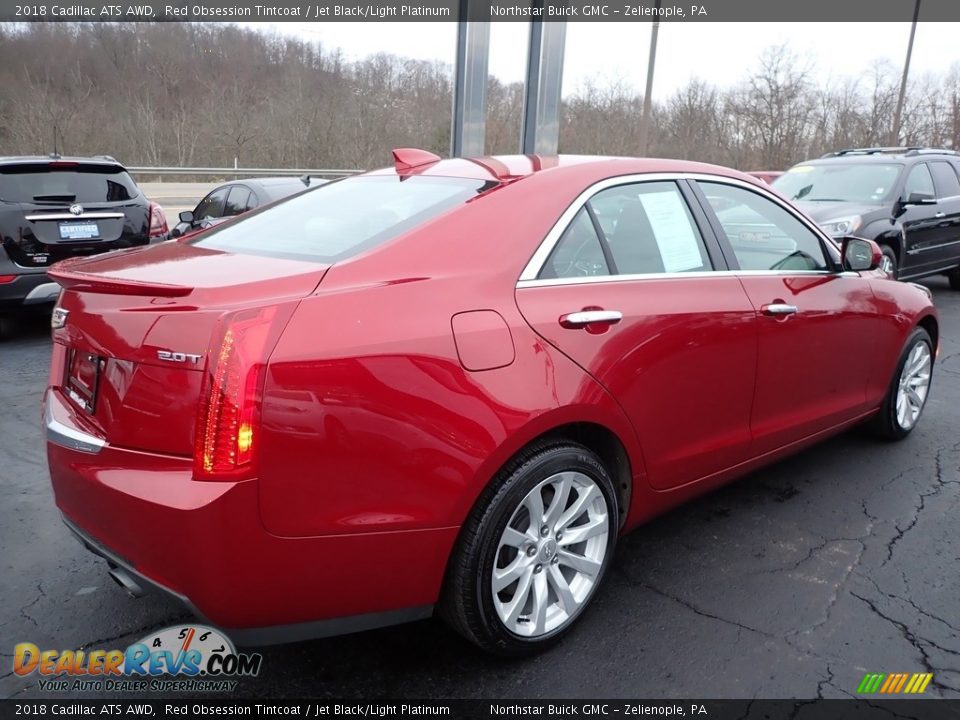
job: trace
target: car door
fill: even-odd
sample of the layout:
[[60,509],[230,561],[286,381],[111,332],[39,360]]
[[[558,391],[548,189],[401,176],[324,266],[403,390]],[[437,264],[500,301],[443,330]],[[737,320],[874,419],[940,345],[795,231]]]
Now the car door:
[[[900,264],[899,276],[903,279],[921,275],[929,271],[937,266],[938,227],[940,220],[935,217],[936,192],[929,166],[926,162],[920,162],[909,169],[906,175],[899,205],[901,214],[898,220],[903,230],[904,246]],[[911,197],[923,199],[924,203],[909,203]]]
[[607,180],[583,194],[563,215],[521,277],[516,296],[519,308],[528,322],[546,340],[591,374],[620,403],[636,430],[643,450],[648,480],[655,488],[668,489],[721,471],[747,459],[751,447],[749,424],[757,349],[756,314],[736,276],[714,270],[724,269],[723,258],[698,206],[690,207],[691,191],[682,181],[636,177]]
[[866,387],[879,320],[870,281],[854,273],[839,272],[835,263],[839,256],[826,252],[826,239],[783,202],[750,186],[732,181],[697,180],[696,185],[718,232],[719,239],[758,315],[758,355],[755,393],[750,425],[754,440],[754,455],[760,455],[852,419],[866,411]]
[[928,162],[933,179],[936,193],[937,204],[933,210],[933,217],[936,224],[934,240],[936,248],[929,252],[941,268],[960,265],[960,180],[954,165],[946,160]]

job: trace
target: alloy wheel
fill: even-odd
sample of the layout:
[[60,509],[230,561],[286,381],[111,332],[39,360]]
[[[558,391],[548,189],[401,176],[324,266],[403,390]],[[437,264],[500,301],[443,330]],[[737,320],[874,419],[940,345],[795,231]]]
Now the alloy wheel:
[[528,493],[514,511],[500,537],[492,575],[493,603],[500,620],[509,631],[523,637],[534,638],[553,633],[573,620],[589,599],[602,569],[608,545],[608,535],[611,530],[608,508],[603,492],[592,478],[578,471],[568,471],[554,474],[541,482]]
[[896,401],[896,415],[898,424],[905,430],[911,429],[918,420],[926,400],[929,388],[931,375],[931,353],[928,345],[924,342],[918,342],[911,351],[901,371]]

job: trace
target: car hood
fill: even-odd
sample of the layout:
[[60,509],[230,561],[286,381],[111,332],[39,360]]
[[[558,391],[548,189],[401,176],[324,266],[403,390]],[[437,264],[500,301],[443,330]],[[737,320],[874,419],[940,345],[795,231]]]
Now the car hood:
[[835,219],[857,215],[863,216],[880,210],[880,206],[854,202],[802,201],[794,201],[795,205],[806,213],[811,218],[819,223],[830,221]]

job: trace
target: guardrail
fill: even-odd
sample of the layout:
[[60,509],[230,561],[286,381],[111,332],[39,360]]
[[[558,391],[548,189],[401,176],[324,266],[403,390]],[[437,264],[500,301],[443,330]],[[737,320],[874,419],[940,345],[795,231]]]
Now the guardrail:
[[156,176],[234,176],[238,177],[275,176],[286,176],[343,177],[360,173],[364,170],[352,169],[301,169],[279,168],[218,168],[202,167],[192,168],[170,167],[126,167],[127,171],[133,174]]

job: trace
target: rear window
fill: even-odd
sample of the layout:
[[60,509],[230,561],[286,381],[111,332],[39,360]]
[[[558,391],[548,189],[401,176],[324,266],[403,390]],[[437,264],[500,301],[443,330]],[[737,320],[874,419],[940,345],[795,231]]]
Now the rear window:
[[95,203],[127,201],[138,196],[139,192],[135,183],[127,172],[115,166],[93,164],[89,165],[79,164],[63,167],[34,164],[0,166],[0,200],[9,202],[44,203]]
[[365,176],[336,181],[305,192],[198,237],[191,244],[201,247],[237,253],[311,260],[332,263],[366,251],[426,222],[493,186],[480,180],[415,176],[403,178],[392,176]]

